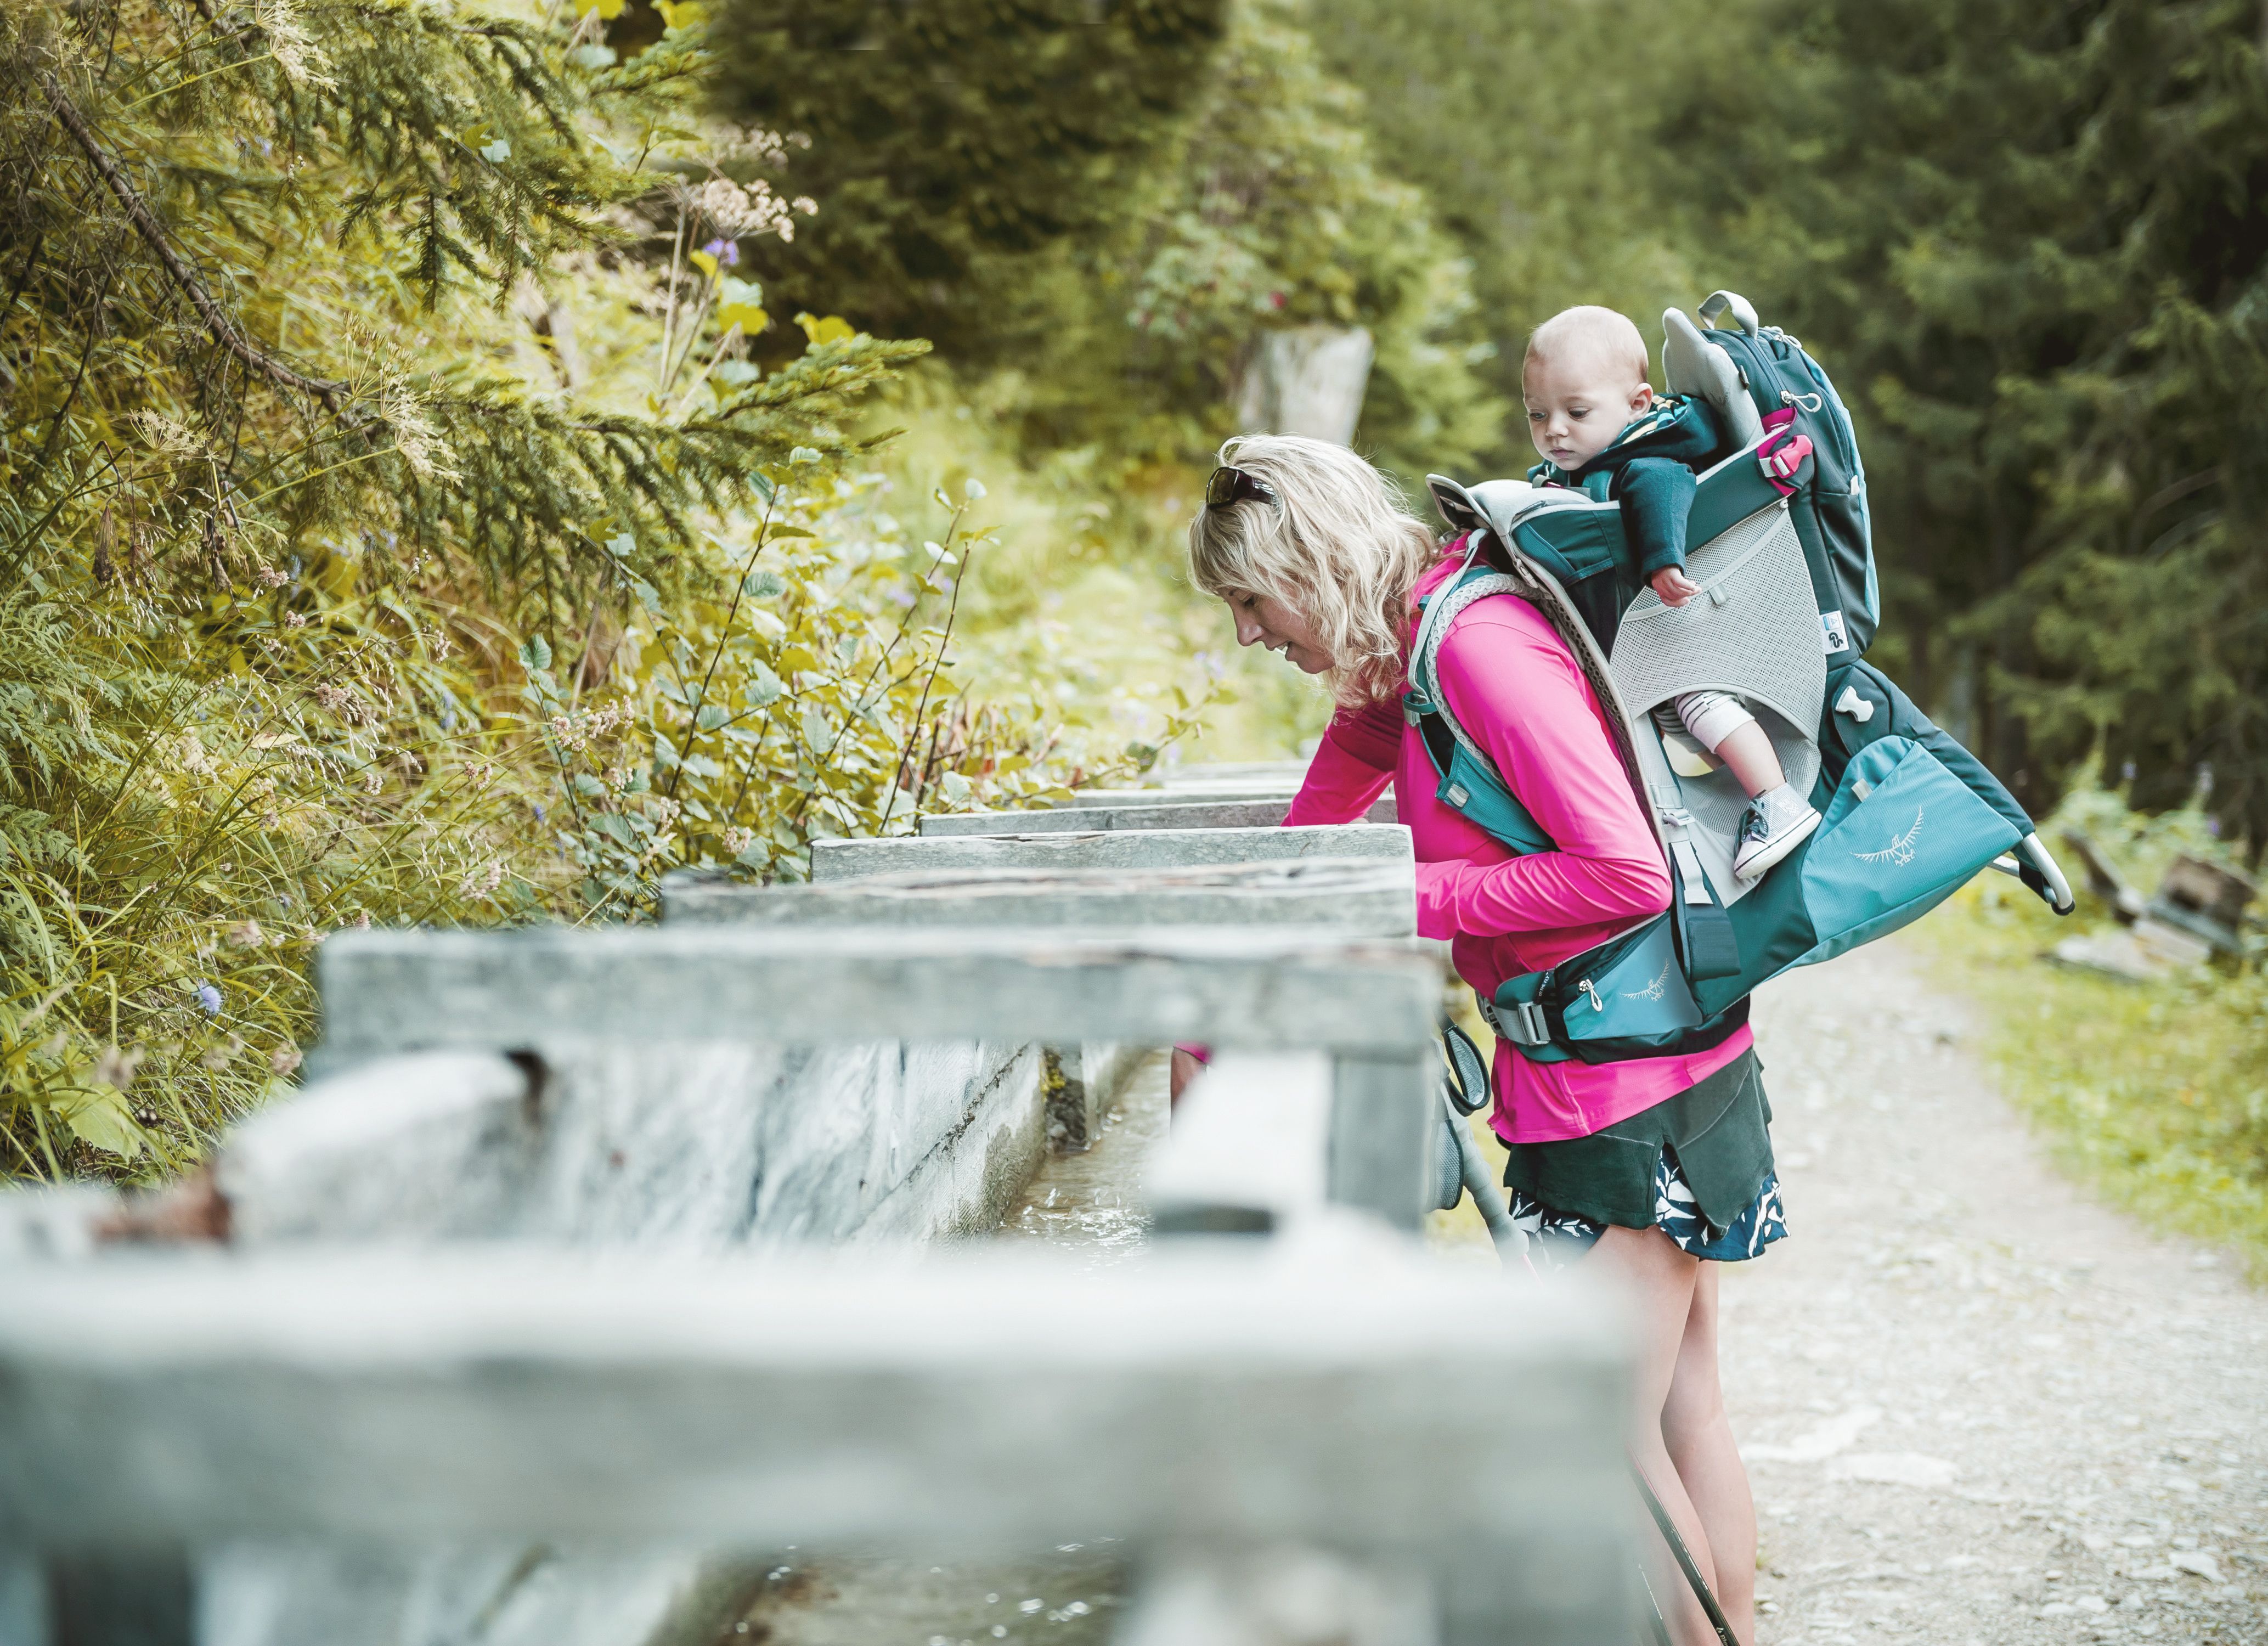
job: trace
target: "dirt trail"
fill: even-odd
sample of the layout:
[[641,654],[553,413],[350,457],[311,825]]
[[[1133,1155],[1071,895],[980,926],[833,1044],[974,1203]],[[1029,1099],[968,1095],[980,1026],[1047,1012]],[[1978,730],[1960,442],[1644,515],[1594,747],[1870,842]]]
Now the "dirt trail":
[[1972,1052],[1978,1025],[1962,1003],[1932,989],[1919,950],[1887,942],[1789,977],[1759,996],[1756,1016],[1792,1236],[1762,1259],[1726,1271],[1725,1373],[1734,1423],[1751,1463],[1764,1536],[1762,1646],[1828,1646],[1887,1635],[1959,1646],[2080,1640],[2268,1643],[2268,1295],[2246,1288],[2228,1258],[2150,1235],[2051,1172]]
[[[2268,1303],[2211,1252],[2153,1237],[2051,1173],[1971,1052],[1977,1023],[1928,983],[1918,953],[1889,942],[1791,976],[1759,996],[1756,1019],[1793,1234],[1759,1261],[1726,1270],[1726,1377],[1735,1428],[1750,1457],[1763,1529],[1761,1646],[1861,1646],[1883,1637],[1955,1646],[2113,1641],[2268,1645]],[[1019,1641],[1101,1646],[1123,1599],[1123,1575],[1109,1549],[1089,1543],[1020,1564],[939,1567],[911,1561],[838,1561],[791,1568],[718,1646],[986,1646]],[[1080,1249],[1101,1265],[1120,1260],[1145,1239],[1132,1195],[1134,1161],[1163,1128],[1163,1065],[1152,1064],[1123,1100],[1107,1139],[1091,1155],[1049,1163],[1003,1234]]]

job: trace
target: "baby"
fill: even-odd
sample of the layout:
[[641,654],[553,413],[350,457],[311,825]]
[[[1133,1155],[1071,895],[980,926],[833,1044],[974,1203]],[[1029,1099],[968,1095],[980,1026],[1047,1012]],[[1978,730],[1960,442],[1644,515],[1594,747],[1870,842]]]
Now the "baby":
[[[1533,483],[1579,485],[1587,476],[1608,474],[1638,573],[1668,606],[1683,606],[1701,590],[1685,573],[1687,522],[1697,488],[1695,469],[1715,455],[1724,439],[1707,404],[1695,397],[1657,400],[1648,382],[1648,351],[1638,328],[1626,316],[1604,307],[1587,306],[1566,309],[1537,327],[1528,341],[1522,368],[1523,395],[1533,441],[1546,461],[1529,474]],[[1675,699],[1676,715],[1690,734],[1729,768],[1751,799],[1739,828],[1733,870],[1742,880],[1754,880],[1783,859],[1817,827],[1820,815],[1790,787],[1769,736],[1738,697],[1718,691],[1695,691]]]

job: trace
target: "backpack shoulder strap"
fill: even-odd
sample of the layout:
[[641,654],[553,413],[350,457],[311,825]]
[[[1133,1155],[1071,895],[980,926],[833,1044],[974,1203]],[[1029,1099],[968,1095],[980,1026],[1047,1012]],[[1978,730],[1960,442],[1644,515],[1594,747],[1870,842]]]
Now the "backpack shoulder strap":
[[1469,552],[1465,569],[1428,597],[1411,652],[1408,682],[1419,700],[1447,727],[1460,747],[1492,771],[1493,765],[1485,752],[1459,723],[1439,683],[1438,654],[1456,616],[1476,601],[1498,594],[1520,594],[1521,586],[1510,576],[1474,564]]

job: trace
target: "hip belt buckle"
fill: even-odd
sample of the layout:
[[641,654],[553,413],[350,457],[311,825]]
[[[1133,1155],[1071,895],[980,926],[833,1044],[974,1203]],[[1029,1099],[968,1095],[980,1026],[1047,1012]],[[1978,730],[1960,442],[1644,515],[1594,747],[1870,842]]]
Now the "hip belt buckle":
[[1519,1046],[1536,1047],[1550,1044],[1550,1032],[1542,1005],[1532,1000],[1499,1004],[1484,997],[1478,1002],[1482,1014],[1496,1035]]

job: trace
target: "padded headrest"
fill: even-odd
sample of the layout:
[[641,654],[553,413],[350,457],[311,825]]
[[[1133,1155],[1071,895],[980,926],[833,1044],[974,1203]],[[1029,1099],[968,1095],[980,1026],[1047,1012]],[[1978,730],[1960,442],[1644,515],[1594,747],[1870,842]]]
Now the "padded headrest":
[[1445,476],[1429,476],[1426,482],[1440,514],[1454,530],[1467,531],[1484,528],[1493,530],[1502,542],[1509,543],[1513,528],[1529,515],[1546,507],[1588,502],[1583,493],[1564,487],[1538,487],[1523,479],[1509,478],[1487,481],[1469,488]]
[[1727,352],[1702,331],[1681,309],[1673,308],[1664,311],[1663,363],[1666,389],[1672,395],[1693,395],[1705,400],[1719,413],[1736,447],[1750,445],[1763,435],[1761,417],[1742,382],[1741,372]]

